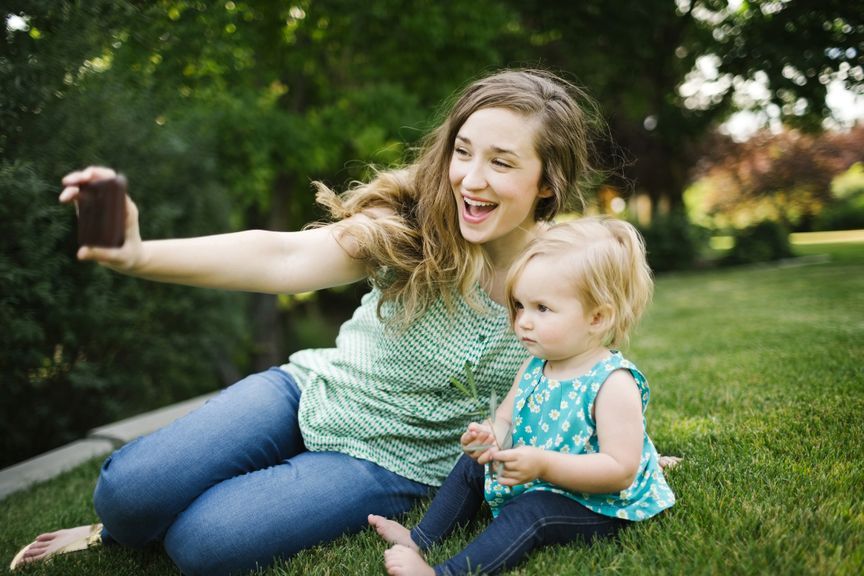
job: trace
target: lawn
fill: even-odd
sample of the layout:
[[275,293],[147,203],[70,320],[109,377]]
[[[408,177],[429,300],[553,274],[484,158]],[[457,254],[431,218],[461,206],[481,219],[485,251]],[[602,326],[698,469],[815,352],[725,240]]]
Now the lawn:
[[[628,353],[647,374],[653,390],[648,413],[649,432],[662,453],[684,455],[684,462],[668,474],[679,504],[658,518],[626,530],[617,541],[543,550],[510,574],[828,574],[864,574],[864,347],[864,242],[796,246],[803,259],[783,264],[660,276],[655,300]],[[0,509],[0,554],[6,567],[15,550],[41,531],[95,521],[90,498],[99,464],[95,461],[54,480],[4,500]],[[310,551],[261,573],[269,575],[328,575],[383,574],[381,559],[385,545],[368,531]],[[24,569],[21,574],[59,575],[64,574],[156,575],[177,573],[161,551],[100,550],[61,557],[51,564]],[[464,545],[468,532],[433,551],[431,561],[441,560]],[[416,521],[421,511],[417,509],[408,520]]]

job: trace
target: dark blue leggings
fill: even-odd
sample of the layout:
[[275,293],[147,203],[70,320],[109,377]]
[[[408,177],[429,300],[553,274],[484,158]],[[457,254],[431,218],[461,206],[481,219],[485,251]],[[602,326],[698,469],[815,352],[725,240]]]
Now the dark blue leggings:
[[[532,491],[518,496],[502,507],[498,516],[491,521],[487,528],[462,551],[447,561],[434,567],[436,575],[445,576],[473,573],[494,574],[517,565],[532,551],[540,547],[577,541],[589,542],[593,539],[612,536],[628,522],[595,513],[574,500],[552,492]],[[456,527],[465,525],[475,517],[484,501],[484,468],[469,457],[463,455],[439,490],[422,520],[411,532],[411,537],[421,550],[425,550],[449,535]]]

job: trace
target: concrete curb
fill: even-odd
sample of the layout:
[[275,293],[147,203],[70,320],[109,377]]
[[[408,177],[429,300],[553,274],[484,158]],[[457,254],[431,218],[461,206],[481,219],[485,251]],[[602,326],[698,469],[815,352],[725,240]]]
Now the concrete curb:
[[86,438],[0,470],[0,500],[15,492],[25,489],[35,484],[43,482],[94,458],[106,455],[118,447],[136,438],[161,428],[197,408],[217,393],[214,392],[150,412],[91,430]]
[[103,439],[113,442],[117,447],[134,439],[159,429],[199,407],[217,393],[211,393],[143,414],[126,419],[116,423],[96,428],[89,432],[88,438]]
[[0,473],[0,499],[36,483],[45,481],[86,461],[96,457],[106,455],[115,448],[114,444],[107,440],[94,440],[86,439],[74,442],[4,469]]

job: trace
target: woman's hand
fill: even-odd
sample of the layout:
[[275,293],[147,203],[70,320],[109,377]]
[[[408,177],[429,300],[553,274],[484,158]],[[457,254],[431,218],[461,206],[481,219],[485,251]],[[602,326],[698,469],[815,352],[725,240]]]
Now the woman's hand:
[[[133,271],[140,261],[142,256],[142,245],[139,228],[137,207],[127,194],[125,198],[126,206],[125,243],[119,248],[108,248],[89,246],[81,246],[77,253],[78,260],[92,260],[112,269],[123,272]],[[76,210],[80,187],[89,183],[116,177],[116,171],[106,167],[91,166],[81,171],[72,172],[66,175],[62,181],[64,188],[59,197],[59,201],[66,204],[71,203],[75,204]]]
[[513,486],[529,482],[542,476],[547,462],[548,452],[538,448],[526,446],[511,449],[497,451],[494,455],[496,478],[501,485],[508,486]]
[[480,424],[472,421],[460,440],[463,451],[470,457],[480,464],[484,464],[492,460],[492,457],[498,449],[496,439],[492,427],[486,423]]
[[[142,242],[138,224],[138,211],[134,203],[126,196],[125,243],[119,248],[84,246],[78,250],[78,259],[91,260],[122,273],[149,280],[206,288],[275,294],[297,294],[352,283],[368,275],[368,263],[351,255],[341,243],[342,229],[358,222],[368,224],[369,217],[361,213],[334,224],[291,232],[252,230],[187,238],[160,239]],[[61,203],[77,203],[81,185],[117,176],[113,170],[103,167],[89,167],[81,171],[70,173],[63,179],[64,189],[60,195]]]

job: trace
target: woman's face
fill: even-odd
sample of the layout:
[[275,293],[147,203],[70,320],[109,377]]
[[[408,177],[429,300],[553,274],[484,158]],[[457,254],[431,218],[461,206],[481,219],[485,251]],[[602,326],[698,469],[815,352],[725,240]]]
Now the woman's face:
[[543,164],[535,151],[534,138],[537,122],[504,108],[489,108],[476,111],[467,119],[457,133],[449,170],[449,178],[457,202],[461,235],[469,242],[483,245],[492,257],[510,258],[524,246],[534,231],[534,209],[539,198],[552,196],[551,189],[539,187]]

